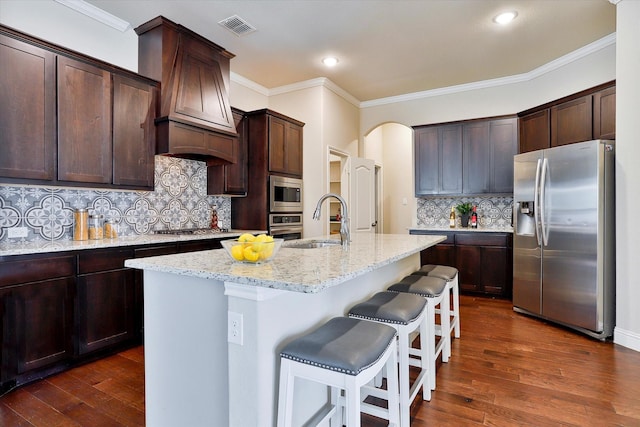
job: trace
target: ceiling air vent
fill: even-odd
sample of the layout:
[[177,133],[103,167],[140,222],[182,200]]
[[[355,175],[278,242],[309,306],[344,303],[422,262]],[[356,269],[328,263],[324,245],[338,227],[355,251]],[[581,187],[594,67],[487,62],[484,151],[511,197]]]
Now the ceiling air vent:
[[254,27],[242,18],[237,15],[234,15],[223,20],[218,22],[222,26],[226,28],[237,36],[242,36],[256,31],[256,28]]

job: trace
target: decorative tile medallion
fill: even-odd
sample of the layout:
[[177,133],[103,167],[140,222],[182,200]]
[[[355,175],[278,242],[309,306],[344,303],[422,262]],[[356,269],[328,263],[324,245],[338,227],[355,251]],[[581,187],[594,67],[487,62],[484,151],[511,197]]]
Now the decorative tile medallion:
[[28,237],[9,240],[22,242],[68,240],[72,238],[73,228],[73,211],[78,208],[88,208],[90,213],[103,215],[105,219],[115,219],[118,223],[120,236],[129,236],[151,233],[155,230],[187,228],[207,228],[210,223],[212,206],[217,206],[220,228],[230,228],[231,202],[229,197],[211,196],[206,195],[207,185],[206,163],[202,162],[156,155],[155,160],[155,191],[137,191],[16,185],[0,184],[0,242],[8,240],[7,229],[14,227],[27,227]]

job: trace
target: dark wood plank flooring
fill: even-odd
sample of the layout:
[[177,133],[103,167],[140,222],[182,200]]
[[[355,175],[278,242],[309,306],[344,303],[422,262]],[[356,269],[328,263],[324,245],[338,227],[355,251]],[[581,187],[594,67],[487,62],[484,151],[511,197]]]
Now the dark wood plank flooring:
[[[412,427],[437,426],[640,426],[640,353],[609,343],[603,343],[542,321],[514,313],[508,301],[462,296],[461,301],[462,323],[462,338],[453,342],[451,362],[438,365],[437,387],[430,402],[416,401],[412,408]],[[144,354],[141,346],[15,390],[0,398],[0,426],[144,426]],[[383,421],[363,416],[363,427],[376,427],[385,425]]]

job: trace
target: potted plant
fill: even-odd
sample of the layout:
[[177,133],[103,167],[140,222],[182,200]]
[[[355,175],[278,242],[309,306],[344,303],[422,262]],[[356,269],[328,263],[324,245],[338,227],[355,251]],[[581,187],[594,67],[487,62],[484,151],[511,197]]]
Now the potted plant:
[[462,227],[468,227],[469,220],[471,212],[473,208],[473,204],[466,202],[468,203],[462,203],[457,205],[456,208],[457,212],[460,214],[461,224]]

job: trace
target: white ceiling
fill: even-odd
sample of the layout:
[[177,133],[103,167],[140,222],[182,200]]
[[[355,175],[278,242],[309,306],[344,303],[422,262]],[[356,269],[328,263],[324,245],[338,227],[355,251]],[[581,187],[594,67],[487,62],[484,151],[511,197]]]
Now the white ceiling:
[[[88,0],[94,5],[129,22],[133,28],[161,14],[220,45],[237,56],[230,62],[232,71],[269,89],[325,76],[359,100],[365,101],[526,73],[540,66],[615,32],[615,6],[606,0],[307,0],[232,0],[224,1],[202,0]],[[238,15],[257,28],[256,32],[239,37],[217,23],[233,15]],[[518,16],[509,27],[493,24],[492,19],[498,12],[516,9]],[[321,59],[329,55],[337,56],[341,62],[330,70],[321,64]]]

